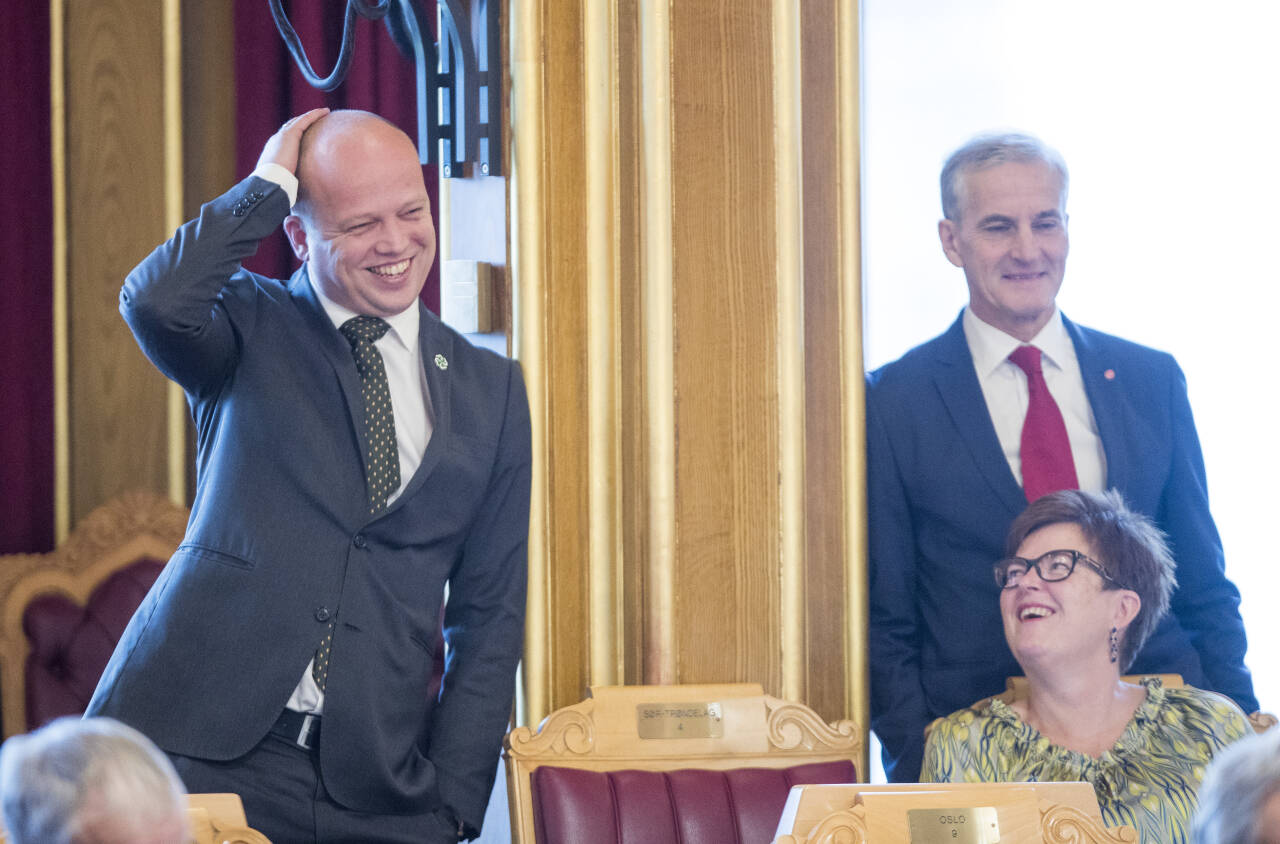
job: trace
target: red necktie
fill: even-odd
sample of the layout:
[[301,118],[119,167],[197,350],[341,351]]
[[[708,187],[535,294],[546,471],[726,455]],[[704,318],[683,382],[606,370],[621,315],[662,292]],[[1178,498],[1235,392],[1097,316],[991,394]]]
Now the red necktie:
[[1041,351],[1033,346],[1023,345],[1009,355],[1009,360],[1026,372],[1029,394],[1029,404],[1021,435],[1021,464],[1024,491],[1028,502],[1034,501],[1043,495],[1057,490],[1078,488],[1078,482],[1066,427],[1060,409],[1047,388],[1041,366]]

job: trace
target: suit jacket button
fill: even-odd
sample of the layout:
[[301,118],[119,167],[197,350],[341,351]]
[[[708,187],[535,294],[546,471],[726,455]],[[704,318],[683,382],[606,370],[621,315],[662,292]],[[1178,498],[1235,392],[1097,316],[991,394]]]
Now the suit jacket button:
[[321,606],[316,610],[315,615],[316,621],[325,622],[329,620],[331,616],[331,612],[327,607]]
[[364,534],[356,534],[353,539],[353,544],[358,548],[363,549],[367,547],[367,540]]

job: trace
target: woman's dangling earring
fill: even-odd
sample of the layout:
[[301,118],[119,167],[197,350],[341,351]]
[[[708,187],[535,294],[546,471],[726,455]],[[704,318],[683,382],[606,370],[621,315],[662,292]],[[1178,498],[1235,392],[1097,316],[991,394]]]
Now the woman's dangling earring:
[[1118,661],[1119,649],[1119,643],[1118,639],[1117,628],[1113,627],[1110,632],[1109,644],[1110,650],[1110,661],[1115,664]]

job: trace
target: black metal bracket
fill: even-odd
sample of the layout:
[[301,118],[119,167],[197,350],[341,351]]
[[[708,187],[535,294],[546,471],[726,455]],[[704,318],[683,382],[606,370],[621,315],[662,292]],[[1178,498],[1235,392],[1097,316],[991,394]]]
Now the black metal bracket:
[[357,14],[371,20],[385,19],[387,31],[402,54],[414,63],[417,95],[419,157],[423,164],[438,164],[442,178],[469,176],[473,167],[481,175],[502,175],[502,87],[500,0],[437,0],[440,43],[432,42],[420,0],[348,0],[339,55],[331,73],[321,78],[314,70],[280,0],[268,0],[276,26],[308,83],[323,91],[334,90],[347,78],[354,44],[353,20]]

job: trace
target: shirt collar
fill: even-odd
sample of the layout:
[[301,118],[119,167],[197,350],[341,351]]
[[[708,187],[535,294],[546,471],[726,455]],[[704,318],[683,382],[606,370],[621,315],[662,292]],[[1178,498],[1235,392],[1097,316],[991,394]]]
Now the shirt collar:
[[[409,352],[416,353],[418,345],[420,314],[416,303],[397,314],[382,319],[390,326],[389,335],[397,341]],[[307,279],[327,315],[337,328],[346,322],[359,314],[329,299],[311,279],[307,272]]]
[[[990,375],[1007,360],[1009,354],[1024,343],[1020,340],[985,322],[977,317],[967,305],[963,312],[962,325],[977,373],[983,378]],[[1055,306],[1054,313],[1046,324],[1029,343],[1042,350],[1042,362],[1060,369],[1070,360],[1074,358],[1074,347],[1064,325],[1060,310]]]

